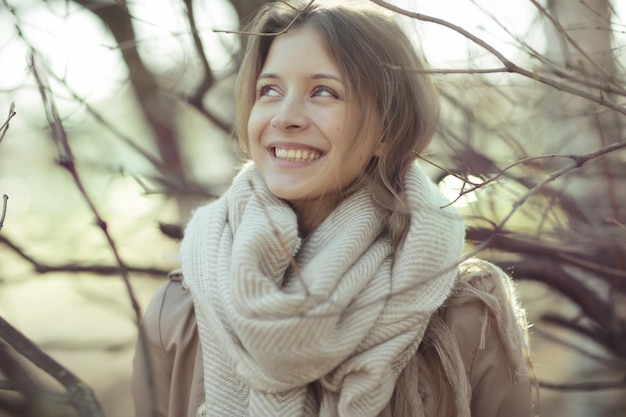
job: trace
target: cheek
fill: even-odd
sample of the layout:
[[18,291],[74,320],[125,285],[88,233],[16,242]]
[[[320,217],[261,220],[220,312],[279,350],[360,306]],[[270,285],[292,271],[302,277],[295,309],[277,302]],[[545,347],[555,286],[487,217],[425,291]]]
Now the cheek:
[[258,141],[259,136],[262,129],[262,122],[258,111],[256,111],[253,109],[250,114],[248,120],[247,126],[248,140],[252,142]]

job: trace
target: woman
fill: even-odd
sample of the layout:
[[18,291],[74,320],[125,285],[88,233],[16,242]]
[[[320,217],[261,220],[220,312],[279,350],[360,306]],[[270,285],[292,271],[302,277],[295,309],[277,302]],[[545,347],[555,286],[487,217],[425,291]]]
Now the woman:
[[[247,46],[237,85],[237,133],[242,147],[251,158],[219,200],[197,210],[186,229],[181,248],[182,273],[175,273],[153,298],[143,320],[149,346],[138,346],[133,384],[137,416],[149,415],[148,383],[156,386],[155,405],[158,416],[532,416],[523,330],[506,275],[491,265],[477,261],[460,264],[465,230],[459,215],[449,207],[414,161],[431,139],[438,118],[435,91],[412,47],[398,25],[382,9],[361,5],[317,1],[306,3],[272,3],[261,9],[250,25]],[[145,376],[146,351],[152,363],[152,382]]]

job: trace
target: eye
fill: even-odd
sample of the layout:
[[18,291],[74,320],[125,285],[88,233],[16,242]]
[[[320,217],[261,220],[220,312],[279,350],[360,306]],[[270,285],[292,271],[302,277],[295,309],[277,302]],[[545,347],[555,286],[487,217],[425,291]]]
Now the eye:
[[324,86],[317,86],[319,87],[315,87],[312,93],[313,98],[314,97],[331,97],[336,99],[340,98],[339,94],[334,90],[328,87]]
[[264,96],[274,97],[278,97],[280,94],[275,86],[271,85],[263,85],[258,88],[258,93],[257,93],[259,97]]

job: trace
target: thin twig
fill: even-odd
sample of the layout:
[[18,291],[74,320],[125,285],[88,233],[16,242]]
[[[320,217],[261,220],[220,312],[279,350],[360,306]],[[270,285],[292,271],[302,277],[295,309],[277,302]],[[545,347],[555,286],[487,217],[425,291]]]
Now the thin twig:
[[620,86],[615,86],[615,84],[609,84],[605,82],[592,80],[578,77],[576,75],[569,72],[565,69],[556,67],[554,64],[550,63],[548,67],[548,71],[550,71],[555,75],[559,77],[576,83],[587,87],[594,88],[600,90],[604,93],[608,93],[620,95],[626,95],[626,89]]
[[606,80],[609,80],[613,83],[619,86],[605,70],[590,57],[566,31],[557,19],[556,19],[541,5],[535,0],[528,0],[545,16],[546,16],[555,27],[559,33],[563,35],[572,46],[594,67],[604,76]]
[[9,124],[11,120],[16,114],[15,110],[14,112],[15,106],[12,102],[9,109],[9,113],[6,121],[0,127],[0,141],[1,143],[9,127]]
[[[493,22],[528,50],[531,56],[544,64],[553,68],[555,63],[549,61],[545,56],[544,56],[538,52],[522,39],[516,36],[496,17],[485,7],[480,4],[475,0],[471,2],[482,12],[491,18]],[[559,69],[553,69],[552,72],[559,77],[568,79],[577,83],[590,87],[600,89],[604,92],[610,92],[623,95],[626,94],[626,90],[620,84],[613,82],[610,86],[606,83],[602,83],[589,80],[584,80],[567,73],[563,70]]]
[[[31,49],[31,68],[41,95],[47,119],[52,132],[52,137],[57,147],[59,157],[58,164],[69,173],[85,202],[96,219],[96,225],[100,228],[106,239],[117,264],[133,310],[138,331],[139,340],[142,346],[148,346],[144,329],[141,325],[141,310],[130,281],[128,267],[122,259],[115,242],[109,232],[106,224],[88,193],[75,167],[74,160],[67,136],[56,107],[53,96],[49,94],[49,85],[40,65],[38,65],[35,51]],[[152,400],[154,396],[152,369],[149,363],[149,353],[145,352],[146,367],[150,405],[155,403]],[[152,414],[157,415],[154,409]]]
[[[25,250],[6,236],[0,236],[0,244],[3,244],[14,252],[18,256],[33,266],[35,271],[40,274],[55,273],[91,273],[104,276],[109,276],[118,275],[122,272],[119,266],[109,265],[84,265],[71,263],[58,265],[53,265],[44,263],[27,254]],[[128,273],[133,273],[150,275],[162,278],[167,275],[168,271],[155,268],[140,267],[132,266],[127,266]]]
[[515,202],[509,212],[499,223],[494,225],[493,233],[484,241],[478,245],[472,250],[467,253],[464,259],[469,259],[477,255],[489,247],[490,247],[494,238],[504,231],[505,226],[520,207],[524,205],[529,198],[535,194],[549,183],[564,175],[569,172],[582,166],[586,163],[594,159],[620,149],[626,148],[626,142],[620,142],[602,148],[594,152],[584,155],[579,156],[573,155],[569,157],[574,160],[564,167],[554,172],[542,181],[529,190],[519,199]]
[[114,124],[105,119],[104,116],[94,109],[83,97],[79,96],[77,92],[70,87],[64,79],[60,77],[53,71],[47,72],[56,80],[63,85],[66,90],[72,97],[75,100],[82,105],[89,114],[99,123],[120,139],[143,157],[159,171],[163,172],[165,168],[163,163],[156,157],[152,155],[148,150],[143,148],[127,135],[125,134]]
[[500,223],[495,230],[503,230],[504,226],[518,209],[533,195],[549,183],[571,171],[579,168],[588,162],[592,160],[618,150],[626,148],[626,142],[619,142],[608,146],[601,148],[594,152],[584,155],[577,156],[573,155],[568,157],[574,161],[569,164],[554,172],[526,193],[517,201],[513,205],[513,207],[510,211]]
[[193,4],[193,0],[184,0],[187,10],[187,19],[194,44],[197,55],[198,54],[204,75],[202,80],[196,89],[196,90],[189,98],[190,103],[200,105],[207,91],[210,89],[214,82],[212,70],[204,50],[204,46],[197,30],[195,19]]
[[8,195],[4,194],[3,193],[3,198],[2,211],[0,217],[0,231],[2,230],[6,216],[8,203]]
[[[7,120],[3,124],[0,128],[0,143],[5,135],[9,127],[9,123],[12,118],[16,115],[14,103],[11,103]],[[0,231],[2,230],[6,216],[7,212],[8,204],[8,195],[3,194],[3,198],[2,209],[0,216]]]
[[[316,0],[312,0],[303,8],[299,12],[286,27],[281,30],[277,32],[268,33],[254,32],[239,31],[231,30],[224,30],[214,29],[213,32],[218,33],[234,34],[251,36],[274,37],[283,34],[287,33],[288,31],[298,19],[303,12],[305,10],[310,7],[310,5]],[[289,4],[285,2],[281,3]],[[289,6],[293,8],[290,4]]]
[[490,53],[504,65],[508,72],[518,74],[535,81],[549,86],[557,90],[569,93],[586,99],[626,115],[626,107],[609,100],[602,95],[598,96],[591,94],[584,90],[579,89],[541,75],[534,71],[531,71],[520,67],[508,59],[495,48],[477,36],[464,29],[445,20],[438,18],[418,13],[414,13],[381,0],[369,0],[380,6],[407,17],[439,25],[450,29],[458,33],[483,48]]
[[449,74],[466,74],[470,75],[477,74],[505,73],[510,71],[505,67],[496,68],[474,69],[415,69],[411,68],[407,69],[401,66],[383,63],[383,66],[388,68],[392,70],[400,71],[404,71],[417,73],[432,74],[440,74],[444,75]]
[[198,102],[184,95],[179,96],[187,102],[190,106],[194,108],[203,116],[221,130],[225,133],[230,134],[234,131],[233,125],[228,122],[223,120],[213,113],[209,111],[203,103],[204,102]]
[[106,223],[101,216],[93,201],[89,195],[76,169],[71,149],[68,142],[66,133],[56,108],[53,97],[48,94],[47,82],[40,66],[36,61],[36,55],[35,51],[31,51],[31,68],[36,79],[46,112],[49,124],[52,130],[53,138],[59,152],[59,157],[58,164],[66,170],[71,176],[81,195],[92,213],[95,217],[97,226],[101,229],[104,234],[122,273],[123,279],[127,287],[131,301],[132,306],[135,311],[138,323],[141,316],[141,311],[134,295],[129,279],[126,265],[119,254],[116,245],[108,231]]
[[[564,167],[554,172],[543,181],[535,186],[530,190],[519,200],[513,205],[519,207],[532,195],[542,188],[548,183],[553,181],[570,171],[580,167],[589,161],[612,152],[626,148],[626,142],[619,142],[601,148],[591,153],[585,155],[565,154],[558,154],[542,155],[524,158],[513,163],[507,166],[494,176],[485,180],[479,184],[474,183],[464,176],[446,169],[435,163],[423,157],[419,156],[418,158],[467,183],[471,185],[470,188],[461,190],[455,201],[465,195],[476,191],[501,178],[508,171],[517,166],[523,164],[533,161],[552,158],[566,158],[573,161]],[[506,219],[508,222],[508,218],[514,213],[510,213]],[[513,211],[518,210],[515,206]]]

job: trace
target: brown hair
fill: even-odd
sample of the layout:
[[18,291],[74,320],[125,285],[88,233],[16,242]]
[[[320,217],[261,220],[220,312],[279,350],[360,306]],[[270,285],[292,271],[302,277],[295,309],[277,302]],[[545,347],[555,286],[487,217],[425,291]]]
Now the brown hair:
[[[438,121],[438,96],[429,76],[422,71],[424,67],[413,46],[400,27],[384,9],[354,2],[329,2],[320,0],[312,2],[294,1],[289,4],[274,2],[262,7],[244,31],[252,33],[278,33],[296,25],[308,25],[317,31],[331,56],[335,61],[346,83],[348,103],[359,103],[357,126],[366,127],[365,118],[374,113],[379,116],[380,141],[383,145],[377,157],[373,158],[364,177],[350,187],[368,186],[375,203],[390,213],[387,229],[396,246],[402,242],[408,228],[409,216],[405,205],[403,179],[412,162],[428,145]],[[247,122],[254,104],[256,81],[275,36],[249,35],[236,86],[237,115],[236,130],[241,148],[247,151],[248,141]]]

